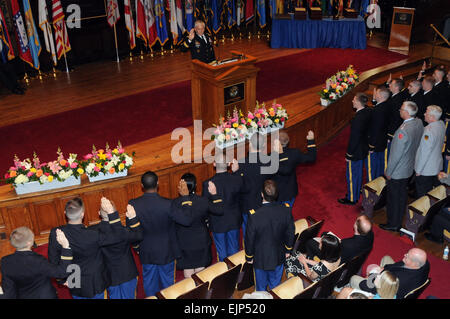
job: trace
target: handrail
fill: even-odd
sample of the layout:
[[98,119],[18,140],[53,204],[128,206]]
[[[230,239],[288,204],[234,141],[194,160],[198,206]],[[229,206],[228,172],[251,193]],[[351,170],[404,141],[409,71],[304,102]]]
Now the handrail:
[[445,38],[433,24],[430,24],[430,27],[444,40],[447,44],[448,45],[450,46],[450,42]]

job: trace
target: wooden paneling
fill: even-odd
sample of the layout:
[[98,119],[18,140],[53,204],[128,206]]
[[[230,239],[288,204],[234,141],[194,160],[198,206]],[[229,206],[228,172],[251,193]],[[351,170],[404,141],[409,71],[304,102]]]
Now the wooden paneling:
[[5,208],[5,214],[8,216],[6,221],[7,225],[6,229],[8,235],[15,229],[22,226],[25,226],[31,229],[35,232],[32,221],[30,215],[29,206],[19,202],[17,205],[18,206],[8,207]]
[[98,223],[100,219],[98,212],[99,212],[101,204],[101,199],[104,195],[102,190],[99,190],[95,191],[89,192],[82,194],[82,196],[81,197],[84,203],[85,207],[85,211],[84,224],[88,226]]
[[44,236],[49,234],[52,228],[59,226],[60,224],[58,217],[58,207],[54,201],[47,201],[43,202],[40,202],[30,205],[31,216],[34,224],[35,225],[34,230],[35,236]]

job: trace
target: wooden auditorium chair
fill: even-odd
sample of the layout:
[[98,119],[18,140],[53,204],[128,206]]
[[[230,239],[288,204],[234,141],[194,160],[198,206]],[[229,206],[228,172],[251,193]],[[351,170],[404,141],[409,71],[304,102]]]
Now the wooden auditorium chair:
[[368,256],[370,252],[370,250],[366,250],[368,251],[362,253],[359,255],[354,257],[349,261],[345,264],[345,268],[342,275],[340,279],[337,283],[335,289],[339,290],[350,282],[351,277],[360,273],[363,265]]
[[444,185],[440,185],[429,192],[425,195],[416,200],[409,205],[408,206],[408,210],[406,217],[405,228],[401,228],[401,233],[406,234],[411,237],[414,242],[418,233],[422,230],[427,228],[432,219],[448,201],[447,189]]
[[254,286],[254,277],[253,264],[246,262],[245,256],[245,252],[246,251],[242,250],[235,254],[225,258],[224,261],[228,265],[229,269],[234,268],[232,267],[240,265],[240,272],[238,277],[237,284],[236,288],[238,291],[245,290],[253,286]]
[[208,293],[207,299],[231,299],[235,289],[240,271],[241,266],[239,265],[232,267],[230,270],[225,262],[218,262],[195,274],[191,277],[196,281],[197,284],[201,284],[209,282]]
[[207,295],[209,282],[203,283],[197,286],[195,282],[192,278],[187,278],[180,281],[162,290],[156,294],[159,299],[206,299]]
[[385,206],[386,200],[386,180],[384,176],[381,176],[367,183],[363,187],[363,193],[362,191],[363,198],[362,202],[363,212],[367,217],[372,218],[374,210],[377,210]]
[[[314,285],[316,290],[313,294],[314,298],[325,299],[332,295],[335,287],[342,279],[344,275],[344,272],[346,268],[346,263],[342,263],[338,268],[331,272],[321,279],[315,282],[310,279],[302,274],[297,275],[301,280],[303,282],[303,286],[306,287],[305,290],[309,289],[310,287]],[[294,299],[299,299],[298,297]]]
[[[297,221],[296,224],[296,240],[294,246],[293,251],[300,251],[301,253],[305,253],[306,251],[306,242],[310,239],[317,237],[320,230],[323,224],[324,220],[318,221],[319,222],[314,221],[311,225],[306,228],[304,228],[305,224],[301,220]],[[298,234],[297,231],[297,227],[298,227],[298,228],[300,232]],[[297,225],[297,222],[298,222],[298,226]]]
[[304,289],[302,281],[298,276],[294,276],[284,281],[284,282],[277,286],[272,289],[271,289],[270,293],[274,296],[274,299],[292,299],[303,291]]

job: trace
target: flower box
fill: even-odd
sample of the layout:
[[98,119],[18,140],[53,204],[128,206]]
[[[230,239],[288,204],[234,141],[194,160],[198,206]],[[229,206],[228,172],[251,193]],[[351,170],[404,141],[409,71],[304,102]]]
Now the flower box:
[[81,184],[81,179],[71,176],[65,180],[61,182],[57,180],[40,184],[39,181],[34,181],[22,184],[15,185],[14,187],[17,195],[21,195],[31,193],[44,191],[51,190],[68,187],[72,186],[76,186]]
[[116,178],[123,177],[127,176],[129,170],[125,169],[121,172],[110,174],[105,174],[102,172],[98,173],[100,174],[96,176],[89,176],[88,174],[88,178],[90,182],[95,182],[99,181],[112,179]]
[[332,101],[326,99],[320,98],[321,104],[321,105],[326,107],[330,105],[332,102]]

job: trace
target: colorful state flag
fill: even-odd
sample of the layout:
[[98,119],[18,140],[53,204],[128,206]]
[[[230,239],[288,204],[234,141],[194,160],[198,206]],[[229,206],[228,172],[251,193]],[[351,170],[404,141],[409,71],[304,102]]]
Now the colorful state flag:
[[124,0],[124,11],[126,28],[128,29],[129,33],[129,38],[130,48],[133,49],[136,47],[135,30],[134,22],[131,7],[130,0]]
[[55,40],[56,44],[57,58],[59,59],[66,53],[71,50],[71,46],[69,40],[66,24],[64,20],[65,16],[61,4],[60,0],[52,0],[53,8],[52,6],[53,14],[53,21],[55,32]]
[[194,11],[193,0],[185,0],[185,14],[186,24],[186,28],[188,31],[189,32],[193,27],[194,29]]
[[5,63],[9,60],[11,60],[15,57],[13,49],[8,31],[6,26],[6,22],[2,11],[0,7],[0,55],[3,62],[4,63]]
[[52,56],[52,59],[55,66],[56,66],[57,62],[56,53],[54,42],[53,34],[51,26],[48,20],[48,16],[47,5],[45,0],[39,0],[39,26],[44,34],[44,38],[47,52]]
[[181,0],[170,0],[170,25],[174,43],[177,43],[179,38],[181,38],[181,36],[185,31],[185,29],[183,23],[183,15],[181,3]]
[[114,27],[119,19],[120,19],[120,14],[118,5],[117,0],[108,0],[107,5],[107,20],[110,27]]
[[26,30],[25,31],[25,26],[20,10],[17,0],[11,0],[11,4],[13,19],[16,29],[16,38],[18,42],[20,47],[19,52],[19,57],[24,61],[33,67],[33,58],[29,47],[29,43]]
[[257,2],[257,13],[259,17],[259,24],[261,28],[264,28],[266,25],[266,15],[265,0],[256,0]]
[[146,24],[148,43],[149,47],[153,46],[156,42],[158,39],[157,27],[156,22],[154,4],[153,0],[144,0],[144,7],[146,19]]
[[236,0],[236,22],[239,27],[243,21],[244,17],[244,4],[243,0]]
[[155,6],[154,5],[155,10],[156,26],[158,39],[162,47],[168,40],[168,34],[164,5],[163,0],[154,0]]
[[145,8],[143,0],[136,0],[136,36],[141,39],[147,44],[148,40],[147,30],[146,25],[146,17]]
[[219,0],[211,0],[211,4],[212,24],[212,28],[214,33],[218,33],[219,32],[221,28],[220,19],[221,13],[220,11]]
[[247,23],[251,22],[254,18],[254,1],[252,0],[246,0],[245,9],[245,19],[246,23]]

